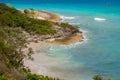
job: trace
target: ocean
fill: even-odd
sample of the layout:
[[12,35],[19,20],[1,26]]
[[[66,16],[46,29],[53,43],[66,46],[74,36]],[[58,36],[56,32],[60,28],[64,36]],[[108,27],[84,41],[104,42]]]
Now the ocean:
[[120,0],[74,0],[70,0],[69,2],[66,0],[40,0],[26,0],[20,1],[14,0],[8,1],[10,0],[0,0],[0,1],[13,6],[19,9],[23,9],[32,8],[39,10],[45,10],[49,11],[54,12],[62,16],[63,20],[61,21],[66,22],[67,22],[71,24],[79,26],[84,35],[84,41],[82,42],[78,42],[74,44],[68,45],[52,45],[45,48],[42,50],[52,59],[49,61],[59,61],[59,67],[58,65],[51,67],[51,71],[53,71],[60,74],[64,79],[69,80],[92,80],[93,76],[97,75],[101,75],[105,78],[103,79],[106,80],[110,78],[112,80],[120,80],[120,30]]

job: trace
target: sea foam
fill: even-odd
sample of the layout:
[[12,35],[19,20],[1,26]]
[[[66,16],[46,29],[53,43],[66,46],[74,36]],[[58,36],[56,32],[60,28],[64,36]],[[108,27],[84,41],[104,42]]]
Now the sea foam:
[[87,30],[81,29],[80,29],[83,33],[84,37],[82,42],[78,42],[67,45],[61,44],[62,45],[52,46],[51,45],[50,50],[53,51],[66,50],[76,48],[78,46],[84,44],[82,43],[87,43],[89,39],[88,38],[87,36],[88,32]]
[[104,18],[95,17],[94,20],[97,21],[106,21],[106,19]]

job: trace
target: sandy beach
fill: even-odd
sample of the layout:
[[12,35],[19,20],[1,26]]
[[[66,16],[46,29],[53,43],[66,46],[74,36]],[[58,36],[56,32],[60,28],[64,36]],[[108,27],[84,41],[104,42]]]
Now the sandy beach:
[[[34,52],[35,53],[31,56],[35,59],[33,61],[26,59],[24,61],[24,65],[28,67],[30,68],[28,69],[30,69],[32,73],[40,74],[52,77],[59,78],[62,80],[62,79],[69,80],[73,80],[73,77],[71,76],[70,75],[74,74],[73,73],[73,72],[69,70],[65,70],[59,66],[66,64],[68,61],[69,63],[69,58],[64,60],[64,57],[61,61],[61,58],[57,57],[53,57],[55,56],[51,54],[46,54],[46,53],[43,49],[47,48],[45,47],[50,47],[54,44],[53,43],[49,43],[44,41],[38,41],[37,43],[33,42],[31,42],[28,46],[28,48],[32,48]],[[66,42],[64,42],[65,45],[71,42],[73,42],[75,41],[71,39],[76,38],[80,37],[77,35],[76,37],[75,34],[72,38]],[[63,45],[62,41],[61,43],[60,41],[59,44],[62,44]],[[68,74],[66,73],[69,73],[69,75]],[[58,44],[58,42],[56,43]]]
[[[34,53],[32,56],[34,59],[33,61],[26,59],[24,59],[24,65],[28,67],[29,67],[29,68],[31,71],[33,73],[45,75],[52,77],[65,79],[66,80],[73,80],[71,76],[67,75],[69,77],[65,77],[66,72],[67,73],[69,73],[72,75],[74,73],[71,73],[73,71],[69,71],[61,69],[59,66],[63,65],[68,61],[64,60],[64,61],[58,58],[53,56],[50,53],[50,55],[46,53],[43,49],[48,48],[46,47],[51,47],[51,45],[67,45],[74,44],[74,43],[83,41],[83,37],[82,33],[75,33],[73,34],[68,35],[70,36],[65,36],[62,38],[52,38],[41,41],[39,39],[35,39],[38,41],[32,41],[27,45],[29,47],[27,48],[32,48],[32,49]],[[55,22],[59,22],[61,19],[59,15],[49,12],[45,11],[34,11],[35,15],[34,13],[34,18],[46,20],[49,20]],[[30,38],[32,38],[34,40],[35,38],[31,36]],[[25,49],[25,52],[27,52],[27,49]],[[69,59],[68,60],[69,62]]]
[[39,43],[31,42],[28,46],[28,48],[32,48],[34,52],[35,53],[31,56],[35,59],[33,61],[31,60],[25,59],[24,61],[24,65],[28,67],[30,68],[28,69],[30,69],[32,73],[43,75],[49,76],[52,77],[59,78],[60,76],[60,78],[64,75],[61,73],[58,72],[60,71],[55,71],[52,69],[58,67],[63,64],[65,63],[59,59],[56,61],[54,60],[52,56],[47,54],[42,50],[43,48],[51,46],[52,44],[41,41],[37,42]]
[[[69,73],[72,75],[74,73],[71,73],[72,71],[69,72],[68,70],[61,69],[59,66],[66,64],[68,61],[69,63],[69,57],[67,60],[63,58],[63,60],[59,59],[60,58],[54,57],[54,56],[50,54],[46,54],[46,52],[42,49],[48,48],[46,47],[51,47],[51,46],[56,44],[59,45],[66,45],[73,44],[77,42],[81,42],[83,39],[83,35],[79,33],[80,34],[74,34],[70,36],[67,37],[67,38],[60,40],[55,40],[51,42],[48,40],[44,41],[30,42],[30,44],[26,46],[28,46],[28,48],[32,48],[34,52],[35,53],[31,56],[35,59],[33,61],[26,59],[24,61],[24,65],[28,67],[29,67],[29,68],[31,71],[33,73],[45,75],[57,78],[61,78],[67,80],[73,80],[71,76],[67,75],[69,77],[63,76],[67,73]],[[27,50],[26,51],[27,53]]]

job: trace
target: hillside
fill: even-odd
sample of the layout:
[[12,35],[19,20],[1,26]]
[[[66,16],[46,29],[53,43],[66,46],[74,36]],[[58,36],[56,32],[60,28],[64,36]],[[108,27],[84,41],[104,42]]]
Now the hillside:
[[26,33],[30,35],[30,37],[34,35],[38,35],[40,40],[45,40],[47,39],[65,37],[74,33],[78,33],[79,31],[77,27],[75,26],[70,25],[66,23],[60,23],[52,22],[47,20],[43,20],[32,18],[18,10],[13,7],[9,6],[5,5],[7,4],[0,3],[0,80],[58,80],[60,79],[51,78],[47,76],[38,75],[34,74],[31,74],[29,69],[22,64],[24,63],[23,60],[25,58],[32,59],[31,55],[33,54],[32,51],[33,50],[29,48],[29,53],[23,54],[23,53],[22,49],[26,48],[28,43],[28,38],[26,34]]

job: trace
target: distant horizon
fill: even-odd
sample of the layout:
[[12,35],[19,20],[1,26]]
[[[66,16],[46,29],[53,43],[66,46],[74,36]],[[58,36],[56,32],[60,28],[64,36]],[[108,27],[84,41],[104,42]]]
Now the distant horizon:
[[120,4],[120,0],[98,0],[100,1],[96,0],[68,0],[70,1],[64,0],[35,0],[37,1],[33,0],[25,0],[21,1],[13,0],[10,1],[6,0],[0,0],[0,2],[5,3],[9,3],[9,4],[14,3],[18,3],[22,4],[20,3],[24,4],[28,3],[29,4],[35,3],[37,4],[41,4],[45,3],[43,4],[52,3],[58,3],[61,4],[68,3],[72,4],[70,3],[75,4],[79,4],[77,3],[86,4],[95,4],[108,5],[112,4],[116,5]]

